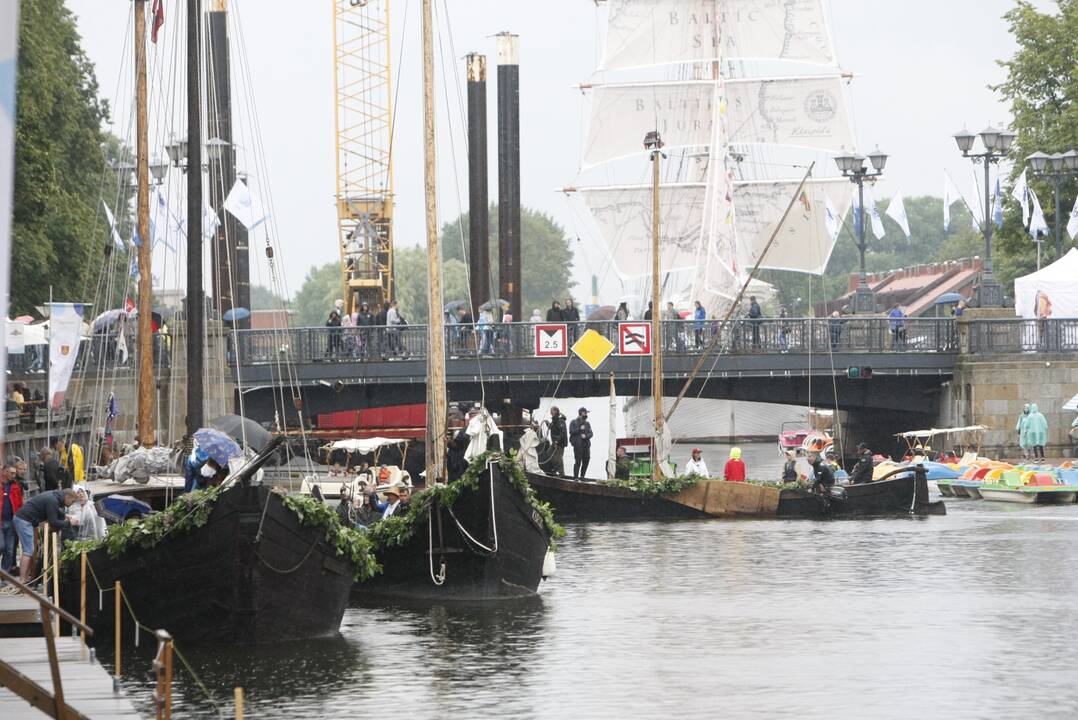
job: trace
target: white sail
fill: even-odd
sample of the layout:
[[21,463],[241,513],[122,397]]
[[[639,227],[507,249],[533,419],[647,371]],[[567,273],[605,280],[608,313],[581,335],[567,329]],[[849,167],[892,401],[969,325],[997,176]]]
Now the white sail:
[[[584,164],[590,166],[645,152],[642,139],[649,130],[658,130],[668,148],[702,148],[711,146],[720,82],[706,80],[597,86],[593,90],[590,127],[585,145]],[[840,76],[736,80],[725,82],[727,140],[730,145],[770,144],[836,152],[855,143]]]
[[835,65],[835,56],[827,29],[825,10],[821,0],[610,0],[606,41],[600,68],[606,70],[619,70],[652,65],[713,61],[720,59],[778,59],[829,65]]

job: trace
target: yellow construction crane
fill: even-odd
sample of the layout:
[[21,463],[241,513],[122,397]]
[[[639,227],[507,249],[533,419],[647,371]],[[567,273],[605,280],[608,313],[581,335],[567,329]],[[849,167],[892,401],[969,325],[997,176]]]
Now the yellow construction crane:
[[353,313],[362,301],[375,305],[387,302],[392,296],[393,288],[392,102],[390,22],[390,0],[332,0],[334,15],[335,85],[336,106],[335,123],[337,173],[336,195],[342,287],[346,312]]

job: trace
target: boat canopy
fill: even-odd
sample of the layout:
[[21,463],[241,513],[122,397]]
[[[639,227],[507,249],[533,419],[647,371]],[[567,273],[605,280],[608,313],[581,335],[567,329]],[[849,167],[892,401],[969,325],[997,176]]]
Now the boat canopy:
[[357,452],[363,454],[368,454],[383,447],[394,445],[400,445],[406,443],[407,439],[388,438],[378,437],[360,439],[356,438],[336,441],[326,445],[323,449],[332,450],[343,450],[350,453]]
[[981,432],[986,432],[988,428],[982,425],[969,426],[954,428],[933,428],[921,430],[913,430],[895,434],[895,437],[911,439],[920,438],[928,438],[940,435]]

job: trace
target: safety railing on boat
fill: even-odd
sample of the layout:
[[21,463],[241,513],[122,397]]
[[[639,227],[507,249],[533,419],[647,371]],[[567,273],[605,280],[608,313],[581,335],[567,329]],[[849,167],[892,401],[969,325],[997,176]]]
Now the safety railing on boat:
[[[716,335],[722,333],[717,345],[727,354],[861,352],[954,353],[958,348],[958,337],[953,319],[904,319],[899,325],[887,318],[846,316],[841,318],[809,319],[741,319],[724,324],[717,320],[683,320],[663,322],[662,341],[667,354],[695,355],[704,352]],[[353,363],[424,359],[427,351],[427,327],[423,325],[295,328],[286,330],[240,330],[228,338],[228,360],[233,366],[238,358],[243,365],[287,363]],[[446,328],[446,347],[449,358],[485,356],[535,357],[536,323],[495,323],[486,325],[449,324]],[[617,345],[619,329],[616,321],[584,321],[567,324],[567,344],[571,346],[586,330],[595,330]]]

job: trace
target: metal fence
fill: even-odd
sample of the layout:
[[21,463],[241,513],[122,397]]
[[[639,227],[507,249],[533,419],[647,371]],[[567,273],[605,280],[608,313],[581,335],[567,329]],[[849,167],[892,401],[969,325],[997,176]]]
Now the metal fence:
[[1078,319],[1041,319],[1031,320],[1018,318],[977,320],[966,323],[968,327],[963,334],[962,351],[974,354],[1025,353],[1043,352],[1050,353],[1078,352]]
[[[846,318],[737,320],[722,326],[719,321],[664,321],[661,331],[666,354],[689,355],[701,354],[720,332],[718,345],[726,354],[864,352],[957,352],[958,338],[953,320],[947,319],[904,319],[900,324],[885,318]],[[420,324],[394,327],[322,327],[281,330],[241,330],[229,339],[228,361],[234,364],[237,356],[244,366],[288,361],[304,363],[379,362],[390,360],[425,358],[427,349],[427,327]],[[531,323],[497,323],[482,327],[470,325],[450,325],[446,327],[446,350],[449,358],[485,356],[535,357],[535,325]],[[567,323],[567,342],[569,347],[589,329],[600,333],[618,347],[618,325],[617,321]]]

